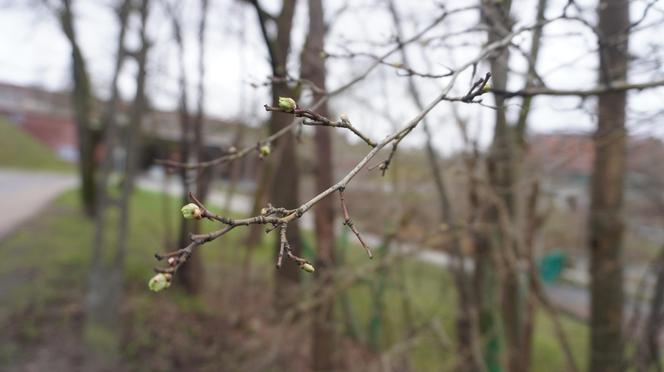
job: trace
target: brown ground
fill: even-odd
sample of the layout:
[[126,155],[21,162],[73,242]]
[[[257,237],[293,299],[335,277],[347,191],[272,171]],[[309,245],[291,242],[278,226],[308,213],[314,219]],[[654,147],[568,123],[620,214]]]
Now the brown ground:
[[[172,289],[165,293],[146,296],[144,288],[129,288],[122,313],[122,361],[118,371],[168,371],[172,370],[205,371],[309,371],[309,327],[306,317],[300,317],[290,325],[280,324],[279,316],[272,313],[271,289],[244,293],[223,285],[208,288],[200,301],[190,299]],[[41,371],[60,372],[81,371],[84,351],[81,336],[84,317],[81,293],[58,293],[58,298],[49,301],[47,305],[27,306],[16,312],[7,312],[0,339],[4,356],[0,356],[0,370],[15,371]],[[338,355],[342,356],[343,370],[363,370],[364,362],[370,360],[370,353],[356,343],[349,340],[343,340]],[[267,284],[253,283],[249,288],[269,288]],[[249,303],[242,298],[252,298]]]

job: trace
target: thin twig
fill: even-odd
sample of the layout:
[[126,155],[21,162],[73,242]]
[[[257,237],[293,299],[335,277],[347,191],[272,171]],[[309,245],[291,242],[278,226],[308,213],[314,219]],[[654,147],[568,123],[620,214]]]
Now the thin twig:
[[358,239],[365,250],[369,258],[372,259],[373,257],[372,251],[368,245],[366,244],[358,230],[355,227],[353,222],[350,217],[344,198],[344,188],[339,189],[339,196],[344,218],[344,222],[343,224],[347,226],[355,235]]
[[302,124],[312,126],[324,126],[349,129],[351,131],[371,147],[375,147],[376,143],[352,125],[348,118],[344,114],[337,121],[333,121],[321,115],[314,112],[310,109],[295,108],[294,110],[289,110],[274,106],[264,105],[265,110],[269,112],[276,112],[289,113],[294,115],[297,117],[304,117],[313,121],[304,121]]

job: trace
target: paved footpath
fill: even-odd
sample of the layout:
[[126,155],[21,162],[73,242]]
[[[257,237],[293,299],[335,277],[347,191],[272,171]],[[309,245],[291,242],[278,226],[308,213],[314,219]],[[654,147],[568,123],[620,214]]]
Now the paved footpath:
[[55,198],[64,191],[74,188],[77,184],[77,180],[74,174],[20,170],[0,168],[0,241],[24,222],[34,217]]

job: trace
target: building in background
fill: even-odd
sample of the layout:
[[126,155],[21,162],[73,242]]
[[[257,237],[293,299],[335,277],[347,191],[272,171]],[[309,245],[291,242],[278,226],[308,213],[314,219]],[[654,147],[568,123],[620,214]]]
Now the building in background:
[[[21,86],[7,83],[0,83],[0,115],[38,140],[53,151],[56,156],[68,162],[76,162],[78,158],[76,126],[70,105],[70,96],[68,92],[48,91],[38,87]],[[141,168],[145,170],[153,167],[155,159],[177,159],[180,134],[180,124],[177,112],[150,110],[143,121],[141,148]],[[206,149],[211,158],[225,153],[237,140],[247,143],[258,141],[262,130],[234,122],[234,123],[207,117],[204,124]],[[240,161],[240,179],[253,180],[258,159],[254,157],[243,157]],[[121,102],[119,109],[119,123],[121,127],[127,122],[129,106]],[[220,167],[218,175],[223,178],[229,177],[229,167]],[[124,154],[113,154],[119,167],[123,162]],[[103,103],[99,102],[96,109],[97,117],[102,113]],[[99,149],[101,159],[103,149]]]

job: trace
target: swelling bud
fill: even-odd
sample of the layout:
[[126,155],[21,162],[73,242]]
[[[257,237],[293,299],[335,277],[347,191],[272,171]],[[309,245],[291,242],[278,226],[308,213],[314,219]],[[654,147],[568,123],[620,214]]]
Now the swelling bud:
[[185,219],[198,219],[202,218],[203,213],[200,207],[197,205],[193,203],[189,203],[181,208],[181,211]]
[[278,100],[278,104],[279,108],[280,108],[287,111],[294,111],[297,106],[296,101],[293,99],[289,97],[279,97]]
[[315,267],[309,263],[304,263],[302,264],[301,264],[300,268],[305,271],[309,273],[311,273],[315,272]]
[[260,146],[259,151],[259,156],[262,158],[264,158],[270,155],[271,151],[271,148],[269,144],[264,145]]
[[155,292],[158,292],[165,289],[169,287],[171,283],[171,275],[169,274],[159,273],[150,279],[149,284],[148,282],[149,289]]

